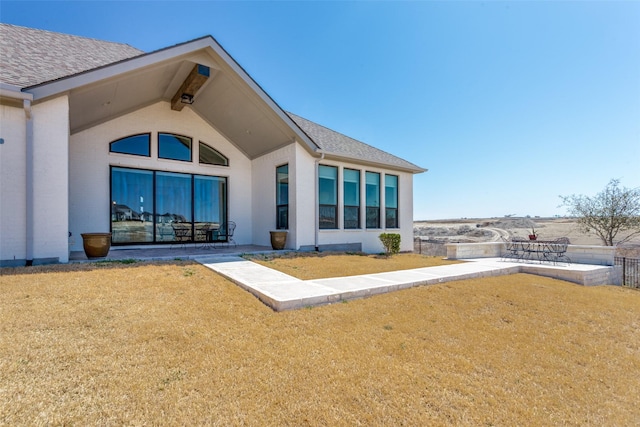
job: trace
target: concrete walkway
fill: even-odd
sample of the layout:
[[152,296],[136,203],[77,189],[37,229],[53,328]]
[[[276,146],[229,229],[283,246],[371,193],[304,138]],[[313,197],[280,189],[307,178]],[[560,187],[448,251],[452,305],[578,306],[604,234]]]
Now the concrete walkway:
[[434,284],[457,280],[512,274],[523,272],[566,280],[585,285],[612,284],[613,267],[608,267],[579,264],[564,265],[532,264],[513,262],[505,262],[498,258],[482,258],[470,260],[466,263],[356,276],[309,280],[301,280],[236,256],[203,256],[193,258],[198,262],[222,275],[257,297],[265,304],[277,311],[327,304],[379,294],[417,286]]

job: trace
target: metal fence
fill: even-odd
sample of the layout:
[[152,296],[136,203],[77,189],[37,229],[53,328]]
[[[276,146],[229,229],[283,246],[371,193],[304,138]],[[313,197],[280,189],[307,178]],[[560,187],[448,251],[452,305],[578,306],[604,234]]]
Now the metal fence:
[[414,252],[417,253],[429,256],[446,256],[447,254],[445,242],[436,240],[423,239],[419,237],[414,237]]
[[623,278],[622,282],[623,286],[627,286],[635,288],[640,288],[640,259],[629,258],[623,257],[615,257],[615,264],[622,266],[623,274]]

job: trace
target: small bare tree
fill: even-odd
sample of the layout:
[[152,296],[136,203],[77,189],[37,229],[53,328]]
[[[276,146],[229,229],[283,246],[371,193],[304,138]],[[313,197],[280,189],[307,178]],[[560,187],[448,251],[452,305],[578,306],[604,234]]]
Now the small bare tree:
[[[612,179],[607,185],[604,190],[592,197],[581,195],[560,196],[563,202],[561,206],[567,206],[569,215],[577,217],[580,229],[585,232],[595,232],[606,246],[623,243],[640,234],[640,188],[629,189],[621,186],[618,179]],[[618,233],[623,233],[624,237],[614,242]]]

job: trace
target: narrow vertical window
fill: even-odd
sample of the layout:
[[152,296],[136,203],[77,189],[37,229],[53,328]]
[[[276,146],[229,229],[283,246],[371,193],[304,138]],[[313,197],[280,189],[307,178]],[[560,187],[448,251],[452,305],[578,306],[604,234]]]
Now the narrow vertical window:
[[319,229],[337,229],[337,181],[338,171],[337,167],[321,165],[319,167]]
[[279,229],[288,229],[289,226],[288,221],[288,212],[289,208],[288,199],[289,193],[288,189],[289,183],[288,165],[283,165],[276,168],[276,228]]
[[385,175],[385,224],[386,228],[398,228],[398,176],[392,175]]
[[380,228],[380,174],[373,172],[366,172],[366,228]]
[[345,168],[343,172],[343,183],[344,205],[344,229],[356,229],[360,228],[360,170],[347,169]]

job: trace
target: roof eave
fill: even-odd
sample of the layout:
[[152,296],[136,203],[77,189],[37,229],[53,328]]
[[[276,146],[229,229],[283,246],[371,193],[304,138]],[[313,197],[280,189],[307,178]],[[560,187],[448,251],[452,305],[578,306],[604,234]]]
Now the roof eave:
[[393,170],[415,174],[423,173],[429,170],[415,165],[405,167],[399,165],[395,165],[390,163],[380,162],[373,161],[360,158],[342,155],[335,154],[328,152],[324,151],[325,157],[323,158],[327,159],[341,161],[345,161],[366,166],[371,166],[384,169],[388,169]]
[[316,144],[253,79],[215,40],[211,35],[152,52],[143,54],[111,64],[55,80],[28,87],[22,90],[32,95],[34,100],[44,99],[66,93],[76,88],[91,84],[145,67],[151,66],[183,56],[188,55],[200,50],[210,48],[233,69],[236,74],[257,94],[296,135],[298,140],[310,153],[315,154],[319,148]]

